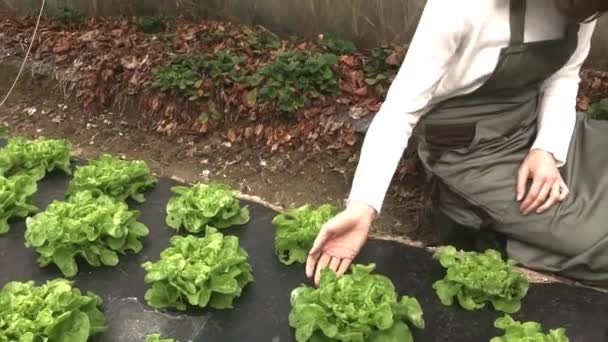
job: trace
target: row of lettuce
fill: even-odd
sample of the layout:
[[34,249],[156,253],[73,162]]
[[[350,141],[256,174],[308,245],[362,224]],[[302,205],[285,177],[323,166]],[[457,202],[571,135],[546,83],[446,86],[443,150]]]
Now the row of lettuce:
[[[34,281],[7,283],[0,292],[0,341],[84,341],[106,329],[106,322],[101,309],[102,299],[94,293],[82,294],[68,279],[78,275],[77,260],[95,267],[119,265],[120,256],[141,251],[151,230],[138,220],[140,213],[129,208],[126,200],[145,202],[145,193],[158,183],[145,162],[124,160],[106,154],[72,170],[71,144],[64,140],[40,138],[33,140],[11,138],[0,152],[0,234],[9,233],[9,219],[26,218],[25,245],[38,253],[39,266],[56,265],[64,277],[37,286]],[[166,207],[166,224],[177,232],[158,260],[145,262],[142,266],[146,270],[145,282],[149,287],[144,300],[153,308],[183,311],[193,307],[231,310],[247,285],[254,281],[254,271],[249,261],[249,254],[240,246],[238,237],[220,232],[225,228],[246,225],[250,218],[247,206],[241,205],[236,192],[224,184],[197,184],[190,186],[175,186]],[[347,275],[339,277],[329,269],[323,270],[318,288],[301,285],[291,293],[292,308],[288,319],[298,342],[313,341],[415,341],[410,327],[425,329],[423,311],[416,298],[399,295],[389,277],[374,273],[375,265],[354,264]],[[533,341],[568,342],[564,329],[554,329],[545,334],[537,322],[517,322],[508,315],[519,311],[529,285],[525,276],[515,270],[515,262],[503,260],[498,252],[489,250],[484,253],[463,252],[451,247],[443,247],[434,256],[446,270],[446,276],[433,285],[440,302],[449,307],[455,303],[467,310],[481,309],[489,303],[505,315],[494,323],[506,333],[495,338],[491,342]],[[276,230],[274,247],[278,260],[286,266],[304,263],[319,229],[339,211],[332,204],[318,207],[305,206],[280,212],[273,220]],[[72,175],[64,200],[54,201],[42,212],[32,204],[38,181],[55,169]],[[172,341],[156,334],[148,337],[147,342]]]

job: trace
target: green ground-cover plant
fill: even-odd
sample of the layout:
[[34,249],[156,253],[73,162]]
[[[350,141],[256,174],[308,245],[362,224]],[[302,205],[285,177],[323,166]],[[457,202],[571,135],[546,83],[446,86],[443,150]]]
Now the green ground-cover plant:
[[67,140],[57,139],[40,138],[33,140],[29,140],[22,137],[16,137],[8,140],[7,144],[4,148],[0,149],[0,176],[10,177],[16,175],[27,175],[33,178],[37,181],[45,177],[46,173],[58,169],[71,175],[70,160],[71,145]]
[[39,287],[33,281],[25,282],[11,282],[5,285],[0,292],[0,342],[60,342],[86,342],[92,336],[105,330],[105,318],[100,309],[102,302],[100,297],[92,293],[83,294],[68,281],[61,279],[55,279],[47,282]]
[[306,205],[301,207],[286,210],[278,215],[272,220],[276,228],[275,241],[274,239],[275,252],[281,262],[287,265],[305,262],[309,251],[322,226],[330,219],[338,213],[338,209],[332,205],[323,205],[317,208]]
[[599,120],[608,120],[608,98],[605,98],[590,105],[587,111],[587,114],[589,118]]
[[146,271],[145,282],[151,286],[145,295],[146,303],[155,308],[174,308],[181,311],[186,310],[188,305],[202,308],[209,307],[217,309],[226,309],[233,308],[233,301],[241,295],[244,287],[253,281],[253,275],[247,252],[239,246],[239,239],[235,236],[225,236],[214,228],[208,227],[203,238],[192,236],[174,236],[171,240],[171,246],[162,252],[158,261],[154,262],[146,262],[142,266]]
[[166,16],[145,16],[137,17],[135,22],[138,29],[139,30],[145,33],[151,34],[163,32],[167,29],[167,25],[168,19]]
[[338,60],[337,56],[329,53],[312,55],[303,51],[288,51],[283,54],[275,61],[262,67],[258,72],[250,77],[249,82],[252,87],[257,90],[257,99],[264,101],[276,103],[279,110],[284,113],[292,113],[300,109],[310,106],[313,101],[336,93],[338,89],[338,83],[340,76],[334,71],[334,67]]
[[201,62],[201,68],[204,76],[213,80],[216,84],[220,84],[224,82],[228,79],[233,82],[240,83],[246,81],[246,75],[242,68],[243,63],[246,61],[246,58],[233,54],[228,51],[220,51],[213,55],[206,55]]
[[181,56],[173,59],[167,67],[156,68],[152,71],[154,78],[153,87],[157,88],[164,92],[170,92],[174,94],[186,97],[192,101],[199,99],[199,89],[203,84],[203,80],[199,73],[199,58],[191,56]]
[[355,53],[357,49],[354,43],[343,39],[334,34],[326,33],[317,41],[322,46],[323,46],[330,52],[337,55],[347,55]]
[[514,313],[520,310],[522,300],[526,295],[530,284],[524,274],[513,269],[517,262],[510,260],[504,261],[500,253],[494,250],[488,250],[483,253],[457,251],[453,246],[447,246],[439,249],[434,255],[434,259],[438,260],[446,270],[445,278],[434,283],[433,287],[442,303],[447,306],[451,306],[456,299],[462,308],[469,310],[482,309],[487,303],[491,303],[496,310],[508,313]]
[[242,66],[246,59],[233,54],[228,51],[220,51],[215,54],[177,56],[172,60],[170,64],[162,68],[157,68],[153,70],[154,79],[153,86],[165,92],[170,92],[174,94],[188,98],[191,101],[196,101],[210,96],[210,92],[204,90],[203,87],[206,80],[211,80],[214,85],[218,86],[229,80],[233,82],[240,83],[246,81],[246,74]]
[[51,15],[52,20],[57,23],[61,25],[67,25],[74,24],[78,25],[83,23],[85,19],[84,13],[78,9],[70,6],[61,6],[58,10],[53,12]]
[[76,258],[82,258],[90,265],[97,267],[102,265],[113,266],[119,264],[119,256],[131,251],[137,254],[143,247],[140,240],[149,234],[148,228],[137,220],[140,212],[129,210],[127,204],[104,195],[96,196],[89,191],[77,192],[66,201],[53,201],[46,210],[26,220],[27,229],[25,235],[27,246],[36,250],[39,255],[38,262],[42,268],[52,263],[56,264],[65,277],[74,277],[78,272]]
[[32,204],[32,197],[37,190],[37,185],[33,178],[26,175],[20,175],[9,178],[0,177],[0,235],[8,233],[10,229],[9,220],[13,218],[24,218],[38,211],[37,207]]
[[125,200],[129,198],[141,203],[145,201],[144,192],[156,185],[157,179],[144,161],[135,161],[123,160],[104,153],[99,159],[90,161],[87,165],[77,167],[75,171],[67,192],[68,197],[72,196],[81,191],[90,191],[96,195],[100,195],[104,194],[119,200]]
[[217,183],[209,184],[203,184],[199,183],[190,187],[180,186],[176,186],[171,189],[174,195],[169,201],[167,205],[166,224],[178,231],[183,227],[187,232],[194,233],[204,232],[208,225],[221,229],[237,225],[242,225],[248,222],[250,218],[249,211],[246,206],[241,207],[240,203],[234,191],[226,185]]
[[250,49],[254,52],[260,54],[265,54],[269,51],[278,50],[281,46],[281,41],[275,36],[265,31],[261,32],[254,32],[253,30],[245,28],[244,32],[245,36]]
[[493,338],[490,342],[569,342],[569,339],[566,335],[566,331],[564,328],[554,329],[550,330],[546,335],[543,331],[541,324],[532,321],[523,323],[513,320],[514,319],[507,314],[495,321],[495,327],[504,331],[504,335],[502,336]]
[[350,274],[338,277],[335,272],[327,268],[322,271],[319,287],[300,286],[292,292],[292,310],[289,315],[290,325],[295,329],[297,342],[376,342],[387,341],[412,342],[413,338],[408,323],[420,329],[424,328],[423,312],[416,298],[404,296],[399,298],[390,279],[382,275],[372,274],[376,265],[353,265]]
[[375,89],[377,93],[382,94],[386,93],[397,73],[399,67],[396,65],[392,65],[386,62],[386,61],[393,52],[389,49],[385,48],[376,48],[371,51],[368,61],[364,66],[364,70],[367,84]]

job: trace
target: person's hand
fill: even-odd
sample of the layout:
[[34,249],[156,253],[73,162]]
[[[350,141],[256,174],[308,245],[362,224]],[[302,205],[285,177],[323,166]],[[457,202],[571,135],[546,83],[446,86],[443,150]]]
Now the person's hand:
[[367,204],[358,203],[350,203],[345,210],[327,222],[320,231],[310,251],[306,264],[306,274],[308,278],[314,278],[315,285],[318,286],[320,278],[320,272],[324,269],[328,267],[335,271],[339,275],[343,275],[348,269],[353,259],[357,256],[367,239],[370,228],[376,214],[375,210]]
[[[551,153],[541,150],[531,150],[520,167],[517,178],[517,199],[520,203],[520,209],[523,215],[527,215],[532,212],[541,213],[548,209],[559,201],[563,201],[569,193],[569,190],[562,178],[557,167],[555,159]],[[526,186],[530,178],[532,182],[529,189],[526,194]]]

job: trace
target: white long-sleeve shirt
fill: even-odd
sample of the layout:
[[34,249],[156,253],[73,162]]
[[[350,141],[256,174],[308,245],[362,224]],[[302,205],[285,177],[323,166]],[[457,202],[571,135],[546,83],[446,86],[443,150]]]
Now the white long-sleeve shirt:
[[[379,213],[386,193],[415,125],[437,103],[449,98],[470,93],[482,86],[495,69],[502,48],[508,46],[510,39],[509,0],[428,0],[402,66],[389,90],[385,101],[371,123],[364,141],[349,200],[367,203]],[[540,149],[551,152],[561,167],[566,161],[567,153],[575,124],[576,97],[580,80],[580,69],[590,50],[590,43],[596,22],[581,24],[577,49],[565,66],[544,82],[538,116],[539,130],[532,149]],[[528,0],[527,6],[524,42],[561,38],[564,34],[566,22],[554,5],[554,0]]]

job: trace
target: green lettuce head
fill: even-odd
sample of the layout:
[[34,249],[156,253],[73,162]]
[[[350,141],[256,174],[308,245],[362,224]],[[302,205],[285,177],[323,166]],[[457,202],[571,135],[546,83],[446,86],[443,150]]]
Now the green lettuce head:
[[451,306],[456,298],[462,308],[469,310],[481,309],[488,303],[492,303],[494,309],[508,313],[514,313],[520,310],[522,299],[526,296],[529,286],[526,276],[514,269],[516,262],[511,260],[503,261],[500,253],[494,250],[488,250],[484,253],[468,252],[457,251],[454,247],[448,246],[439,249],[434,256],[446,270],[445,278],[434,283],[433,287],[442,303],[447,306]]
[[62,279],[49,281],[41,286],[35,286],[34,282],[11,282],[5,285],[0,292],[0,341],[18,341],[22,342],[45,341],[87,342],[91,336],[106,330],[104,314],[100,311],[102,301],[100,297],[92,293],[83,294],[77,289],[72,287],[72,283]]
[[424,328],[423,312],[416,298],[403,296],[399,298],[390,279],[382,275],[372,274],[375,264],[365,265],[353,265],[351,273],[338,278],[335,272],[329,269],[322,270],[319,288],[301,286],[292,292],[292,310],[289,316],[290,325],[295,329],[297,342],[313,341],[318,342],[326,341],[331,342],[343,341],[348,342],[378,342],[387,341],[414,342],[408,323],[420,329]]
[[254,280],[247,252],[239,246],[239,239],[235,236],[225,236],[214,228],[206,227],[205,236],[201,238],[191,235],[185,236],[174,236],[171,240],[172,246],[162,252],[158,262],[147,262],[142,265],[146,271],[145,282],[152,286],[145,294],[146,303],[155,308],[174,308],[181,311],[186,310],[188,305],[204,308],[209,307],[220,309],[232,308],[234,300],[241,296],[243,288]]
[[219,229],[227,228],[236,225],[243,225],[248,222],[250,218],[247,206],[241,207],[238,199],[233,190],[222,184],[196,184],[191,187],[177,186],[172,188],[172,191],[175,195],[170,199],[167,205],[167,213],[166,222],[169,226],[178,231],[183,227],[190,233],[199,233],[204,231],[208,225],[212,226]]
[[0,175],[7,177],[18,175],[27,175],[37,181],[43,178],[49,172],[58,169],[63,171],[68,174],[71,174],[70,163],[70,157],[71,145],[68,141],[61,139],[55,139],[39,138],[35,140],[30,140],[20,137],[10,138],[5,147],[0,150]]

